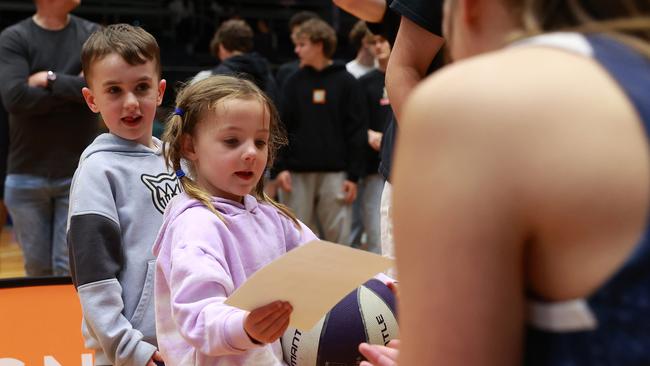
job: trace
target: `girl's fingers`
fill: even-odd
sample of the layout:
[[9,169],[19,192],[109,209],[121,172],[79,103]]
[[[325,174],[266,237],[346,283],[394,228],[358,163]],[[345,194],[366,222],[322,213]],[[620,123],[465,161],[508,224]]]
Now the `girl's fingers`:
[[284,320],[280,322],[280,321],[276,322],[273,326],[268,329],[267,330],[269,334],[269,340],[274,341],[282,336],[285,332],[290,322],[290,315],[284,319]]
[[271,328],[277,323],[283,323],[285,317],[288,318],[292,310],[292,308],[288,303],[279,310],[273,313],[268,315],[267,317],[260,321],[255,325],[259,332],[265,334],[273,333],[276,328]]
[[270,315],[274,314],[282,309],[285,302],[280,301],[276,301],[253,310],[248,316],[248,320],[251,325],[256,325],[261,322],[262,322]]

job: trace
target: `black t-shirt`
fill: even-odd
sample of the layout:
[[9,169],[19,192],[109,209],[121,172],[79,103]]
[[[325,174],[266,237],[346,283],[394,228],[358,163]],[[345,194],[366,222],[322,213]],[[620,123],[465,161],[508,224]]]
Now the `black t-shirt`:
[[400,22],[401,16],[396,12],[390,9],[390,6],[393,0],[386,0],[386,9],[384,13],[383,19],[379,23],[375,23],[367,22],[367,26],[373,34],[381,35],[389,42],[392,48],[395,41]]
[[442,23],[443,1],[439,0],[395,0],[390,3],[390,8],[398,14],[407,18],[429,32],[438,35],[442,35]]
[[[431,33],[442,36],[442,24],[443,0],[394,0],[386,2],[390,9],[386,13],[393,12],[410,20]],[[379,167],[379,172],[383,175],[385,179],[390,180],[390,174],[392,166],[393,151],[398,128],[394,116],[390,121],[383,136],[381,154],[381,161]],[[432,73],[443,65],[443,52],[441,51],[436,56],[429,67],[428,74]],[[393,22],[388,18],[393,16],[384,14],[384,19],[388,22]]]

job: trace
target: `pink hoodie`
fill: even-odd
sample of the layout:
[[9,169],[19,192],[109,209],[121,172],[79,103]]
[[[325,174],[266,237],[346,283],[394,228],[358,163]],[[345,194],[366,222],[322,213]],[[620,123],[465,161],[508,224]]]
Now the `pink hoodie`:
[[153,250],[157,258],[155,280],[155,306],[158,343],[166,365],[257,365],[262,366],[285,365],[279,340],[271,344],[257,345],[252,342],[243,329],[243,322],[248,312],[223,304],[224,300],[240,286],[257,270],[292,249],[317,237],[301,222],[301,229],[296,228],[295,224],[272,206],[259,202],[251,195],[244,197],[244,204],[215,197],[213,201],[217,209],[226,218],[226,224],[199,202],[182,193],[168,204],[160,231]]

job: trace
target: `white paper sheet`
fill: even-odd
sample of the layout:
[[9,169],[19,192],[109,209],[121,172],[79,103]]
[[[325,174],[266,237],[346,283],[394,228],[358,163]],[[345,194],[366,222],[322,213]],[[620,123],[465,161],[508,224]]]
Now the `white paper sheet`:
[[224,303],[249,311],[277,300],[289,301],[293,307],[290,326],[305,331],[310,329],[337,303],[350,292],[380,272],[384,271],[393,265],[393,260],[365,251],[338,244],[315,240],[291,251],[254,273],[250,278],[227,299]]

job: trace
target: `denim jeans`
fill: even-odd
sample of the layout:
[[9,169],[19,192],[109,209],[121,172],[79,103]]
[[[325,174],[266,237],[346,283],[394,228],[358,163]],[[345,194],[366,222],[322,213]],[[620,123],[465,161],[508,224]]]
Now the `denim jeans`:
[[11,174],[6,176],[5,185],[5,203],[12,218],[16,236],[23,252],[26,274],[30,276],[69,275],[69,261],[66,237],[66,230],[71,178],[53,179],[29,175]]
[[362,243],[362,239],[364,232],[366,235],[367,250],[381,255],[380,205],[382,192],[385,181],[380,174],[374,174],[365,177],[359,180],[357,192],[357,198],[353,204],[353,218],[351,232],[351,242],[354,247],[359,247]]

